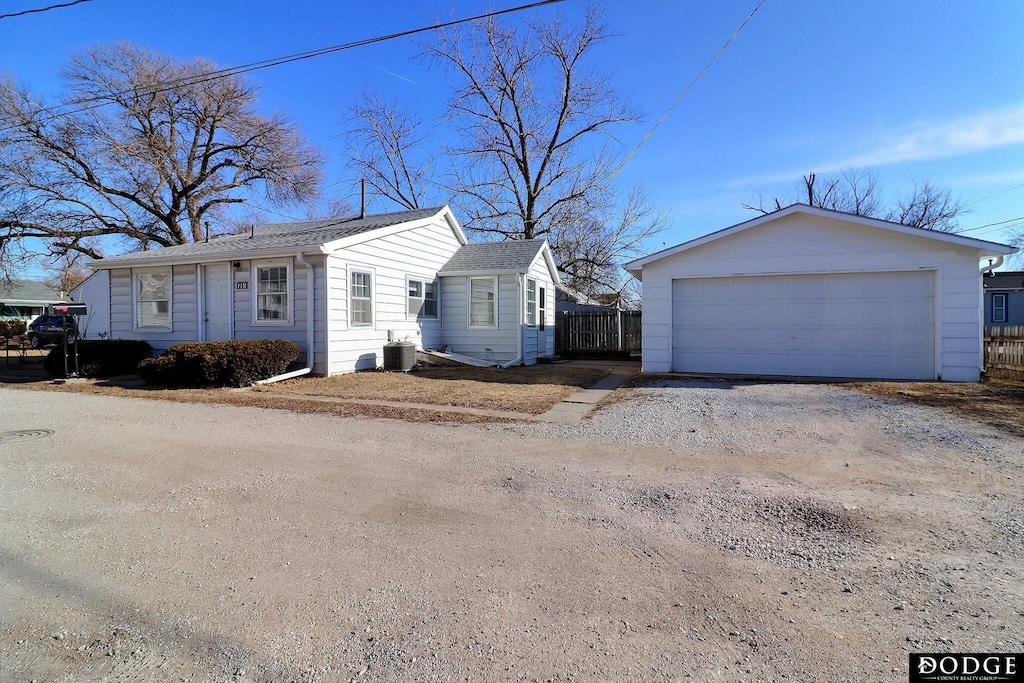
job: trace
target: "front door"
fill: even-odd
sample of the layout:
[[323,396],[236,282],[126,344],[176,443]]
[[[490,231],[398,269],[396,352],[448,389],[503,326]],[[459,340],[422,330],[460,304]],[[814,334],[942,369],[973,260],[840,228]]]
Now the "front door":
[[231,284],[231,272],[229,263],[204,266],[204,341],[225,341],[230,339]]

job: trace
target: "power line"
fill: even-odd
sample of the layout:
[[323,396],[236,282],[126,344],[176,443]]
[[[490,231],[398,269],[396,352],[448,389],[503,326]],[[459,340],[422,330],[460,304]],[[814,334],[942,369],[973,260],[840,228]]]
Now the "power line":
[[73,0],[66,3],[50,5],[50,6],[40,8],[25,10],[13,13],[0,15],[0,19],[4,19],[9,18],[44,12],[56,9],[69,7],[83,3],[93,1],[91,0]]
[[963,205],[964,207],[969,206],[1001,195],[1024,187],[1024,183],[999,192],[986,196]]
[[965,229],[959,232],[963,233],[975,231],[996,226],[1000,226],[1017,221],[1024,220],[1024,216],[1013,218]]
[[717,60],[752,19],[764,4],[765,0],[760,0],[755,8],[693,80],[641,140],[637,145],[611,173],[610,177],[615,177],[622,169],[637,153],[640,149],[650,138],[656,130],[668,117],[677,106]]
[[[450,27],[461,24],[559,3],[565,0],[539,0],[532,3],[441,23],[299,53],[259,61],[248,64],[220,69],[166,82],[158,88],[144,93],[150,95],[167,92],[178,86],[196,85],[213,80],[322,56],[354,48]],[[39,111],[44,114],[50,114],[49,118],[42,119],[39,123],[47,123],[55,119],[81,113],[110,104],[110,99],[134,93],[134,89],[129,89],[101,97],[86,98],[71,104],[56,105]],[[68,107],[84,104],[90,102],[96,103],[85,107],[63,111]],[[0,133],[15,129],[15,125],[0,129]]]

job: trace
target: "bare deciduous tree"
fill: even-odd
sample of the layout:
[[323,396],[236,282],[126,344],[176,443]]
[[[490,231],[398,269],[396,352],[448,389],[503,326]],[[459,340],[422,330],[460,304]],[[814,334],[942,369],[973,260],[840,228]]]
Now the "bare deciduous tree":
[[352,165],[378,194],[407,209],[418,209],[430,194],[432,160],[425,151],[425,143],[428,139],[428,133],[424,131],[421,119],[409,112],[399,108],[396,102],[385,100],[373,92],[365,90],[360,100],[349,107],[349,128],[345,135],[351,145],[347,156]]
[[236,75],[211,78],[217,66],[205,60],[181,61],[128,44],[92,48],[71,58],[61,75],[67,87],[59,103],[62,115],[45,112],[43,102],[9,82],[0,91],[0,257],[35,237],[43,242],[52,256],[74,253],[100,258],[99,241],[121,238],[118,248],[143,249],[203,240],[208,221],[214,234],[228,231],[228,207],[244,205],[255,193],[276,206],[305,202],[318,196],[323,158],[282,114],[262,115],[254,111],[258,88]]
[[895,198],[890,204],[882,198],[877,175],[870,170],[844,169],[835,175],[822,178],[813,172],[803,175],[795,199],[775,198],[769,201],[762,193],[755,203],[743,204],[743,208],[765,214],[779,210],[792,203],[799,202],[816,207],[862,216],[897,222],[905,225],[952,233],[959,231],[958,217],[967,212],[961,202],[953,198],[950,189],[938,187],[928,182],[917,182],[909,194]]
[[613,179],[614,161],[606,146],[617,124],[639,120],[637,114],[592,65],[593,49],[609,35],[596,10],[590,9],[580,26],[570,27],[557,18],[551,21],[535,20],[524,25],[502,23],[493,18],[471,26],[443,31],[435,42],[424,45],[424,55],[450,75],[453,88],[445,118],[457,141],[448,147],[443,169],[438,168],[423,144],[427,135],[417,120],[378,98],[365,98],[353,108],[357,154],[350,155],[355,166],[379,193],[406,207],[419,206],[425,194],[437,195],[442,187],[453,199],[471,233],[504,239],[549,238],[559,268],[575,287],[584,291],[618,289],[624,284],[617,263],[639,254],[643,240],[664,227],[666,217],[652,210],[640,187],[622,195]]

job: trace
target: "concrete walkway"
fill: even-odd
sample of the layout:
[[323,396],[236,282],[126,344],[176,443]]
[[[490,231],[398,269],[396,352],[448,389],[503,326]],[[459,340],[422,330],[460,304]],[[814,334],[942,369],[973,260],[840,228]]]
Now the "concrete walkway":
[[572,361],[573,366],[608,368],[609,374],[590,387],[570,396],[544,413],[533,417],[537,421],[564,424],[574,424],[579,422],[590,413],[598,403],[640,371],[640,363],[633,361]]

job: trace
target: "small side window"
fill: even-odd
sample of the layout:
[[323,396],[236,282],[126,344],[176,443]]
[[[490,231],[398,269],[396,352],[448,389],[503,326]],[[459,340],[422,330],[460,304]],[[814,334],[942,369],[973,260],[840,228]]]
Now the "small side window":
[[537,282],[533,279],[527,279],[526,304],[526,324],[534,327],[537,323]]
[[995,323],[1003,323],[1007,322],[1007,294],[992,294],[992,321]]

